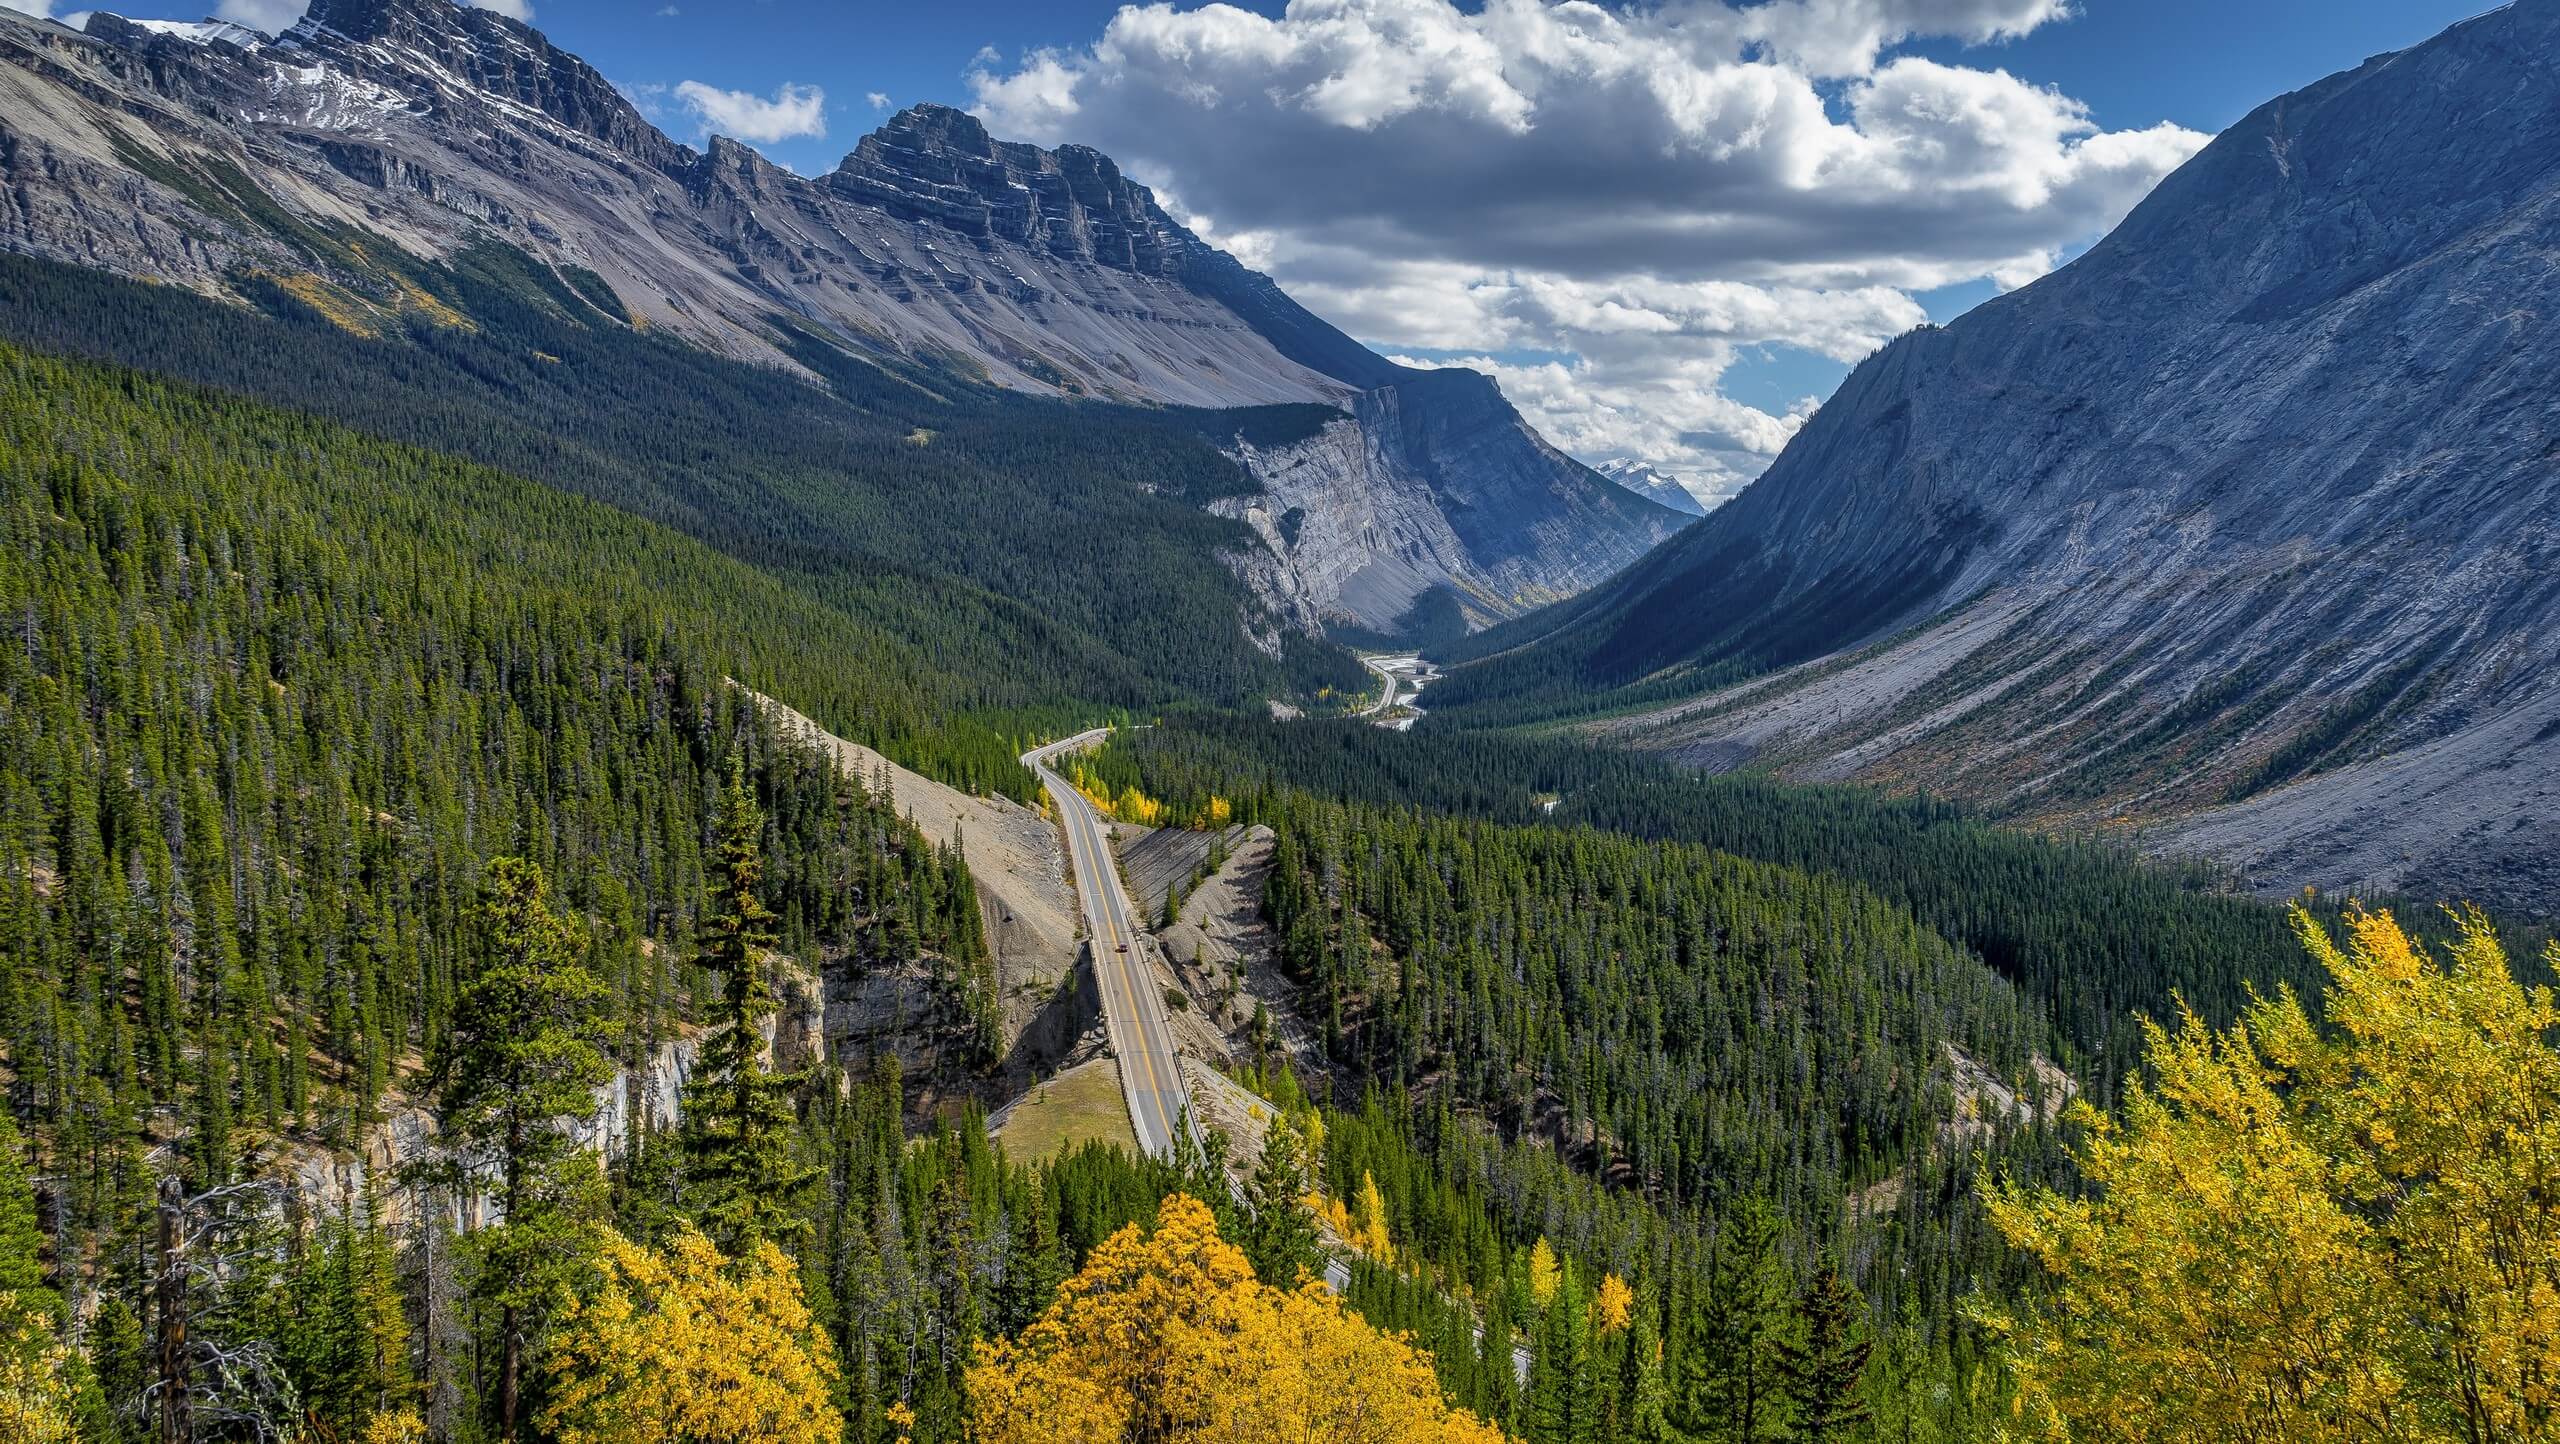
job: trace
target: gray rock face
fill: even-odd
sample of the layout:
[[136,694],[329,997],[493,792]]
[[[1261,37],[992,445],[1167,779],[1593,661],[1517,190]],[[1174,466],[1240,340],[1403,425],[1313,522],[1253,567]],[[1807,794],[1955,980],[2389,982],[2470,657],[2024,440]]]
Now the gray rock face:
[[1357,397],[1351,416],[1305,441],[1266,450],[1240,444],[1235,455],[1265,489],[1263,496],[1217,508],[1245,519],[1263,539],[1275,565],[1247,572],[1266,599],[1311,628],[1343,620],[1374,631],[1392,631],[1426,593],[1441,587],[1453,595],[1471,627],[1511,618],[1595,585],[1676,531],[1685,517],[1611,485],[1548,445],[1507,405],[1492,380],[1467,370],[1420,371]]
[[2159,845],[2210,848],[2268,887],[2379,885],[2550,908],[2560,720],[2560,335],[2542,320],[2560,301],[2560,0],[2526,0],[2266,105],[2199,154],[2083,259],[1944,328],[1909,334],[1860,367],[1760,482],[1619,583],[1569,608],[1547,646],[1599,684],[1736,659],[1795,669],[1622,727],[1628,738],[1709,761],[1761,758],[1809,775],[1927,783],[2034,818],[2081,823],[2176,820]]
[[[558,269],[590,296],[599,280],[627,320],[741,359],[788,366],[782,317],[860,349],[943,362],[1010,388],[1211,408],[1312,401],[1372,412],[1362,395],[1415,379],[1296,305],[1274,285],[1193,236],[1097,151],[1000,143],[964,112],[924,105],[897,115],[826,176],[805,180],[722,138],[700,152],[667,138],[592,68],[517,21],[445,0],[317,0],[303,22],[271,42],[233,25],[176,26],[93,14],[82,31],[0,10],[0,248],[228,296],[252,273],[397,302],[395,283],[365,269],[365,246],[433,259],[496,241]],[[1453,554],[1463,584],[1490,594],[1562,592],[1662,536],[1659,518],[1592,501],[1603,484],[1551,452],[1496,398],[1491,412],[1460,387],[1434,386],[1486,431],[1483,478],[1439,468],[1425,479],[1451,527],[1531,538],[1538,552]],[[1253,566],[1341,571],[1387,557],[1300,554]],[[1457,512],[1501,494],[1534,510],[1462,522]],[[1548,473],[1545,486],[1519,487],[1511,473]]]

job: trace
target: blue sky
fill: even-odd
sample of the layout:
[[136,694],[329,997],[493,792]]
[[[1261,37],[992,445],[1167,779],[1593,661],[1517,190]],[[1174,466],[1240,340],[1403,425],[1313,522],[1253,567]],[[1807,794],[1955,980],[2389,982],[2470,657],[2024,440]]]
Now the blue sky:
[[[1724,496],[1756,474],[1859,356],[1922,319],[1940,321],[2074,257],[2208,137],[2269,98],[2478,14],[2481,0],[1698,0],[1633,9],[1523,0],[1325,0],[1134,11],[1090,0],[964,4],[730,0],[478,0],[518,12],[622,85],[676,138],[697,144],[713,123],[803,174],[826,171],[891,109],[927,99],[978,110],[1000,137],[1097,145],[1157,189],[1174,213],[1385,354],[1492,369],[1533,422],[1585,460],[1633,455]],[[299,0],[216,0],[226,17],[273,25],[298,10]],[[193,19],[184,5],[133,13]]]
[[[672,17],[650,0],[536,0],[533,23],[622,83],[674,84],[687,80],[767,95],[783,83],[816,84],[826,91],[828,135],[766,145],[767,154],[804,172],[831,168],[874,120],[869,94],[966,106],[973,100],[966,76],[982,48],[1007,54],[1087,44],[1120,6],[1091,0],[880,3],[876,0],[677,0]],[[2142,125],[2165,119],[2216,132],[2271,97],[2381,52],[2404,47],[2489,7],[2476,0],[2081,0],[2075,18],[1984,47],[1924,39],[1910,48],[1954,62],[1997,65],[2085,101],[2102,126]],[[129,6],[138,15],[193,19],[202,5]],[[1239,7],[1277,16],[1282,5],[1256,2]]]

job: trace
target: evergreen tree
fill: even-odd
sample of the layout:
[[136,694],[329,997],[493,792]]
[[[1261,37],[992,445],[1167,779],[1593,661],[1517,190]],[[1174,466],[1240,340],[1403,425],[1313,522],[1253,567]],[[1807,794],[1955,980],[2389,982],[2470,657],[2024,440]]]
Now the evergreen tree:
[[1567,1282],[1544,1308],[1537,1329],[1522,1423],[1525,1436],[1536,1444],[1596,1444],[1600,1437],[1604,1383],[1596,1366],[1587,1301],[1579,1288]]
[[1724,1223],[1702,1297],[1684,1316],[1673,1391],[1674,1425],[1687,1437],[1708,1444],[1765,1444],[1790,1438],[1792,1411],[1786,1385],[1786,1355],[1794,1313],[1794,1291],[1778,1253],[1777,1222],[1765,1199],[1747,1199]]
[[1621,1436],[1631,1444],[1677,1444],[1667,1416],[1659,1352],[1660,1337],[1651,1309],[1636,1310],[1619,1357],[1617,1404]]
[[688,1198],[713,1245],[733,1256],[746,1254],[758,1239],[795,1237],[807,1226],[795,1203],[816,1172],[794,1157],[796,1118],[789,1094],[792,1081],[767,1067],[764,1029],[778,1002],[766,976],[766,953],[776,944],[775,917],[763,900],[762,814],[734,758],[722,797],[714,864],[717,877],[710,916],[703,929],[696,961],[716,978],[720,989],[696,1074],[685,1084],[683,1129]]
[[596,1092],[611,1075],[602,1048],[613,1030],[599,1013],[606,990],[583,965],[582,934],[551,908],[547,880],[539,869],[517,857],[491,862],[470,964],[441,1047],[431,1064],[441,1132],[451,1155],[441,1182],[463,1197],[494,1181],[499,1222],[475,1235],[479,1297],[499,1310],[500,1373],[494,1405],[500,1438],[517,1438],[530,1316],[545,1305],[576,1245],[578,1225],[599,1215],[604,1198],[594,1159],[562,1124],[593,1114]]
[[1301,1276],[1314,1274],[1323,1264],[1316,1224],[1304,1201],[1310,1188],[1299,1134],[1286,1118],[1274,1118],[1267,1130],[1260,1159],[1246,1189],[1250,1217],[1240,1245],[1263,1282],[1279,1287],[1294,1287]]
[[1828,1265],[1819,1270],[1800,1301],[1801,1333],[1784,1345],[1785,1378],[1797,1410],[1796,1438],[1806,1444],[1834,1444],[1860,1436],[1873,1415],[1865,1390],[1871,1345],[1865,1331],[1866,1301]]
[[1944,1362],[1932,1347],[1917,1302],[1907,1302],[1902,1315],[1885,1340],[1884,1347],[1869,1374],[1875,1397],[1872,1434],[1879,1444],[1937,1444],[1945,1435],[1940,1425],[1939,1395],[1945,1371]]
[[1021,1178],[1010,1182],[1007,1189],[1007,1252],[994,1317],[996,1331],[1008,1337],[1019,1332],[1046,1310],[1069,1271],[1058,1233],[1055,1197],[1035,1179]]

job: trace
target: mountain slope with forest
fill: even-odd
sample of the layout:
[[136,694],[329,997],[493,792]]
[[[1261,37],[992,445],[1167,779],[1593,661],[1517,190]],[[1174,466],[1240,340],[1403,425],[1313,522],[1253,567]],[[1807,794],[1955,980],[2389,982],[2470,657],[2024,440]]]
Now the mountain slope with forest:
[[[1312,528],[1277,520],[1228,554],[1267,607],[1302,631],[1340,622],[1390,631],[1425,593],[1455,595],[1478,623],[1511,616],[1595,582],[1677,529],[1681,517],[1621,492],[1540,440],[1483,375],[1403,369],[1368,351],[1184,228],[1097,151],[1000,143],[964,112],[922,105],[896,115],[825,177],[801,178],[722,138],[700,153],[665,136],[592,68],[516,20],[446,0],[326,0],[274,41],[236,28],[143,27],[99,12],[81,30],[0,13],[0,248],[255,304],[280,291],[357,333],[397,337],[411,317],[465,331],[485,318],[416,274],[498,248],[521,253],[581,324],[675,336],[716,355],[835,381],[845,356],[1027,394],[1217,409],[1300,403],[1347,413],[1371,465],[1332,469],[1327,451],[1255,475],[1269,514],[1346,518]],[[1413,437],[1456,426],[1484,436],[1465,453],[1414,444]],[[1253,455],[1236,426],[1215,438],[1231,455]]]
[[2036,820],[2081,824],[2171,819],[2160,846],[2211,848],[2264,884],[2443,889],[2540,908],[2560,889],[2560,584],[2553,339],[2533,318],[2560,295],[2545,236],[2560,210],[2560,3],[2526,0],[2259,108],[2166,181],[2116,231],[2074,264],[1951,323],[1905,336],[1860,366],[1760,482],[1603,589],[1453,651],[1480,659],[1435,690],[1435,705],[1494,720],[1615,712],[1608,734],[1710,766],[1773,765],[1800,776],[1930,786]]

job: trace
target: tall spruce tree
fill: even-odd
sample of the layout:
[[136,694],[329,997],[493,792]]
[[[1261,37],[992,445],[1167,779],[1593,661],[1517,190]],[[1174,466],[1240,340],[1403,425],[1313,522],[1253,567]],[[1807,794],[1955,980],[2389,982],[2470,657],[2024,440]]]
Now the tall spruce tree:
[[465,979],[431,1068],[441,1133],[450,1150],[440,1181],[458,1194],[473,1194],[493,1183],[499,1221],[475,1235],[478,1298],[498,1309],[500,1372],[494,1410],[501,1440],[518,1437],[525,1354],[535,1315],[553,1295],[582,1225],[600,1214],[604,1199],[597,1162],[564,1125],[594,1113],[596,1092],[611,1076],[603,1049],[614,1031],[600,1010],[607,990],[583,965],[583,935],[551,907],[545,874],[526,860],[504,856],[490,862]]
[[699,1067],[682,1092],[688,1199],[706,1232],[728,1255],[739,1256],[760,1238],[795,1237],[808,1226],[795,1201],[817,1172],[795,1157],[796,1117],[790,1096],[791,1080],[767,1067],[764,1027],[778,1003],[765,974],[767,952],[776,944],[775,915],[762,901],[761,811],[746,784],[740,763],[734,758],[722,798],[715,857],[716,885],[709,919],[702,932],[697,960],[721,985]]
[[1248,1220],[1240,1245],[1263,1281],[1276,1287],[1294,1288],[1302,1274],[1315,1273],[1322,1261],[1316,1224],[1303,1200],[1310,1189],[1300,1136],[1286,1118],[1275,1118],[1266,1132],[1261,1156],[1247,1187]]
[[1796,1438],[1804,1444],[1832,1444],[1860,1436],[1873,1413],[1866,1394],[1866,1371],[1872,1347],[1865,1330],[1866,1302],[1831,1266],[1824,1266],[1805,1290],[1800,1306],[1801,1334],[1784,1346],[1785,1374],[1797,1411]]
[[21,1307],[51,1307],[53,1296],[45,1287],[42,1257],[43,1238],[24,1141],[7,1107],[0,1103],[0,1294],[15,1295]]
[[1587,1298],[1569,1279],[1544,1308],[1534,1338],[1535,1345],[1522,1421],[1527,1437],[1539,1444],[1599,1444],[1604,1382],[1596,1365]]
[[1794,1320],[1794,1289],[1778,1250],[1778,1222],[1766,1201],[1756,1196],[1744,1201],[1724,1223],[1702,1297],[1685,1312],[1674,1361],[1673,1422],[1683,1435],[1706,1444],[1765,1444],[1790,1438],[1793,1410],[1787,1387],[1786,1353]]

